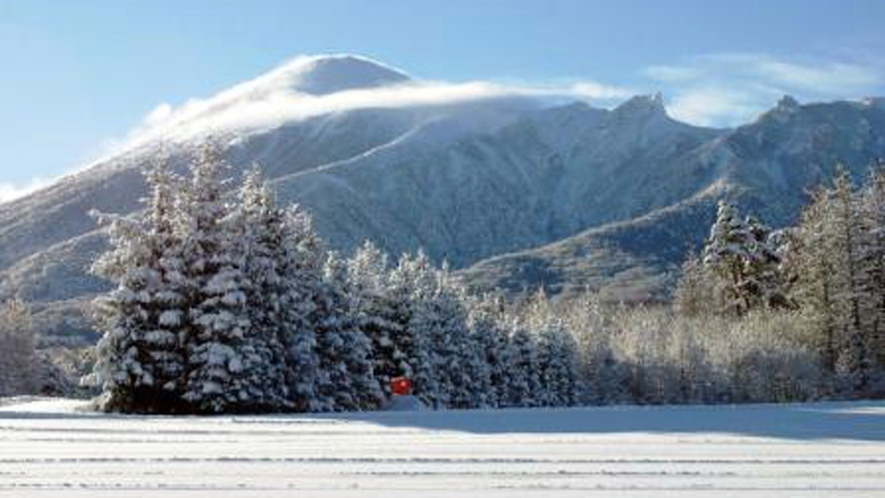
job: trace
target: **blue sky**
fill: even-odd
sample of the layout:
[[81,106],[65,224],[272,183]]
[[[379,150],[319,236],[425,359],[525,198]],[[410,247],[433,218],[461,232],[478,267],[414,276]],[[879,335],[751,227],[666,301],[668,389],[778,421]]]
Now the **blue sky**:
[[82,166],[121,140],[161,103],[176,107],[195,97],[208,97],[225,88],[258,75],[299,54],[345,52],[361,54],[401,68],[415,77],[455,82],[486,80],[505,84],[540,85],[588,83],[615,90],[595,104],[613,105],[613,95],[663,91],[670,114],[698,124],[728,126],[746,122],[787,92],[804,101],[885,95],[885,2],[878,0],[609,1],[577,0],[316,1],[132,0],[122,1],[0,0],[0,201]]

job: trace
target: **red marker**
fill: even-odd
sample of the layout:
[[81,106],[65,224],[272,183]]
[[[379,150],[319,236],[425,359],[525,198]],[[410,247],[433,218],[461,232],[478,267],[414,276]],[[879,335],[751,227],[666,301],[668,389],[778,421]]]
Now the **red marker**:
[[391,392],[395,395],[403,396],[411,394],[412,386],[411,380],[405,377],[397,377],[390,380]]

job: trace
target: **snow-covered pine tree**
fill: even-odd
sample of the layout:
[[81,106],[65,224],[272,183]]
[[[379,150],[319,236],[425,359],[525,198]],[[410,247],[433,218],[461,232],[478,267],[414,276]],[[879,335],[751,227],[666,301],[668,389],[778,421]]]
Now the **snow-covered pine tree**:
[[577,351],[577,344],[565,326],[561,318],[557,317],[552,309],[552,305],[543,290],[539,291],[529,306],[527,320],[530,328],[535,332],[537,344],[538,374],[542,389],[537,395],[537,401],[540,406],[572,406],[580,396]]
[[183,229],[181,254],[190,329],[185,341],[188,360],[187,382],[183,397],[189,404],[192,411],[200,413],[217,413],[255,410],[255,402],[260,399],[260,387],[252,384],[246,373],[250,361],[243,353],[251,326],[247,306],[247,290],[250,286],[242,269],[241,245],[234,241],[239,236],[229,216],[231,208],[224,200],[222,174],[225,166],[217,150],[213,146],[203,145],[191,166],[191,177],[182,208],[178,210],[179,222]]
[[36,352],[36,342],[29,309],[21,299],[12,299],[7,301],[0,312],[0,396],[9,396],[36,393],[40,367]]
[[745,263],[748,258],[748,250],[750,235],[747,225],[739,218],[736,208],[725,201],[719,201],[716,219],[711,228],[709,237],[703,251],[703,264],[714,277],[714,294],[720,313],[734,314],[740,316],[752,307],[751,296],[746,293],[745,278]]
[[324,254],[321,241],[315,232],[311,216],[296,205],[285,210],[282,229],[284,234],[282,250],[277,258],[282,286],[281,303],[280,341],[284,346],[286,354],[286,375],[289,395],[297,412],[319,411],[325,407],[320,401],[317,392],[320,372],[317,345],[316,300],[320,292]]
[[181,349],[181,341],[184,301],[177,288],[182,276],[179,270],[178,241],[174,218],[176,197],[180,195],[179,182],[168,170],[164,160],[160,159],[146,175],[150,192],[145,215],[133,217],[95,214],[99,222],[108,226],[111,249],[100,257],[93,266],[93,272],[117,284],[117,288],[96,300],[94,312],[97,329],[104,334],[96,348],[96,360],[94,372],[89,381],[102,386],[100,408],[107,411],[140,412],[172,412],[184,410],[179,396],[183,388],[180,378],[185,368],[185,356]]
[[357,313],[358,325],[371,342],[372,352],[373,371],[385,397],[391,397],[390,382],[394,377],[409,374],[403,370],[403,362],[406,358],[406,353],[402,348],[400,339],[405,328],[405,299],[394,299],[391,284],[391,272],[386,255],[370,242],[366,241],[347,262],[347,273],[348,283]]
[[352,293],[348,286],[346,263],[335,252],[330,252],[325,263],[321,290],[316,297],[315,313],[317,330],[317,350],[319,358],[319,371],[318,394],[322,410],[355,411],[378,409],[383,399],[383,395],[373,371],[371,342],[359,326],[359,318]]
[[435,271],[435,291],[425,303],[435,315],[434,326],[430,329],[429,344],[433,368],[438,374],[442,406],[455,409],[476,408],[487,404],[486,397],[490,388],[489,369],[479,344],[470,333],[466,303],[466,290],[454,280],[446,263],[441,269]]
[[[740,221],[736,209],[726,201],[720,201],[716,218],[703,251],[702,265],[698,267],[696,262],[689,260],[681,290],[677,293],[679,306],[691,313],[691,306],[704,305],[701,293],[708,292],[712,297],[712,306],[706,306],[721,314],[741,316],[753,309],[764,307],[786,308],[793,305],[786,296],[785,282],[781,270],[781,256],[775,244],[778,239],[772,236],[772,231],[753,216]],[[701,303],[689,301],[701,299]]]
[[290,405],[286,381],[286,354],[282,343],[280,327],[283,317],[282,295],[284,288],[279,266],[279,255],[283,249],[285,233],[283,229],[284,213],[277,205],[275,197],[256,164],[246,176],[239,193],[239,202],[230,217],[233,250],[239,259],[236,264],[244,272],[245,280],[246,306],[250,324],[240,349],[244,362],[243,374],[245,383],[251,387],[250,397],[254,410],[267,411],[282,410]]
[[398,365],[398,372],[411,379],[414,393],[427,406],[438,408],[445,407],[445,394],[441,390],[439,372],[434,370],[435,355],[450,355],[451,344],[438,336],[444,333],[445,324],[439,322],[439,315],[435,307],[436,278],[430,260],[420,251],[417,255],[404,254],[400,257],[397,267],[390,273],[390,296],[396,312],[396,321],[402,325],[402,329],[392,337],[397,349],[404,354]]
[[165,158],[161,156],[147,174],[147,182],[151,190],[147,214],[147,239],[151,253],[150,264],[156,267],[156,287],[152,291],[148,321],[155,328],[148,333],[146,346],[154,363],[155,391],[153,400],[148,401],[156,411],[165,413],[178,411],[182,408],[181,397],[184,386],[182,378],[186,368],[186,357],[180,343],[185,331],[186,310],[184,309],[183,278],[181,271],[180,235],[175,224],[175,214],[182,192],[182,179],[170,172]]
[[472,340],[478,347],[485,372],[478,380],[480,384],[477,386],[479,406],[495,408],[503,404],[502,400],[506,399],[507,386],[510,373],[507,351],[508,347],[508,338],[507,329],[503,324],[505,314],[503,296],[497,295],[484,295],[471,298],[468,302],[468,326],[471,334]]
[[511,367],[507,391],[503,406],[512,407],[532,407],[539,406],[538,395],[543,388],[539,376],[539,364],[537,352],[537,342],[527,326],[519,319],[511,318],[509,326],[510,330],[508,345],[508,363]]
[[781,234],[773,231],[753,216],[746,218],[744,223],[747,229],[748,237],[744,263],[744,280],[741,286],[741,291],[754,309],[762,307],[775,308],[788,308],[793,307],[786,295],[786,283],[781,271],[781,252],[778,245],[781,241]]

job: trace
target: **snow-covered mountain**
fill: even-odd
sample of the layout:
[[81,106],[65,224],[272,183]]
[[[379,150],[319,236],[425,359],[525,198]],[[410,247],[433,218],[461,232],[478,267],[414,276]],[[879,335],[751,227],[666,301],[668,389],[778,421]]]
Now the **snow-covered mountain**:
[[803,202],[806,189],[831,175],[835,162],[843,162],[860,176],[872,159],[885,156],[885,100],[800,105],[789,97],[751,124],[731,130],[699,128],[669,118],[660,95],[635,97],[610,110],[482,83],[445,84],[417,80],[396,69],[356,56],[324,56],[298,59],[208,99],[192,101],[177,109],[161,109],[130,135],[128,146],[85,170],[27,197],[0,206],[0,298],[17,294],[36,303],[38,326],[57,335],[88,329],[80,311],[83,301],[107,285],[86,272],[106,242],[87,213],[94,208],[110,212],[133,212],[145,191],[140,172],[160,150],[183,169],[194,145],[208,137],[224,146],[235,177],[255,160],[262,164],[283,202],[300,202],[315,214],[318,229],[333,247],[348,250],[368,237],[392,253],[423,248],[436,260],[447,259],[478,287],[498,285],[514,291],[545,285],[557,292],[599,287],[614,298],[663,297],[683,254],[704,237],[717,199],[729,196],[777,226],[792,221]]

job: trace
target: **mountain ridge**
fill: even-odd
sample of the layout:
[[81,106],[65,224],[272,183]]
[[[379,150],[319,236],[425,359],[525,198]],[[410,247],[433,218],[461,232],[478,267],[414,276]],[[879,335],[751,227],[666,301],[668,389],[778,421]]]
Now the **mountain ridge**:
[[[108,285],[87,272],[90,262],[107,246],[88,211],[132,213],[145,192],[141,172],[162,149],[175,170],[183,173],[200,131],[190,125],[207,123],[207,108],[228,114],[238,105],[215,105],[247,99],[246,126],[227,128],[211,137],[222,145],[233,176],[259,161],[283,203],[300,203],[314,214],[318,230],[333,248],[347,251],[369,238],[393,255],[422,248],[436,261],[449,260],[471,286],[481,290],[499,286],[515,294],[539,286],[564,296],[592,288],[615,300],[665,300],[684,254],[704,240],[716,200],[726,197],[778,227],[792,222],[805,201],[805,190],[831,177],[835,162],[844,162],[858,178],[870,162],[885,155],[885,99],[804,104],[787,97],[752,123],[729,129],[700,128],[669,117],[661,94],[632,97],[609,111],[578,101],[559,102],[511,93],[461,96],[450,100],[411,99],[410,92],[426,92],[428,86],[402,72],[363,58],[342,56],[302,59],[179,111],[120,153],[17,201],[0,205],[0,298],[18,295],[32,301],[48,336],[78,335],[90,340],[81,304]],[[337,104],[316,115],[287,114],[256,128],[252,98],[254,88],[270,89],[271,101],[281,95],[287,113],[298,103],[332,100]],[[321,67],[309,97],[290,97],[305,67]],[[366,100],[353,107],[336,107],[341,96],[355,93],[402,99],[393,105]],[[198,135],[179,134],[182,127]],[[158,140],[168,131],[172,140]]]

